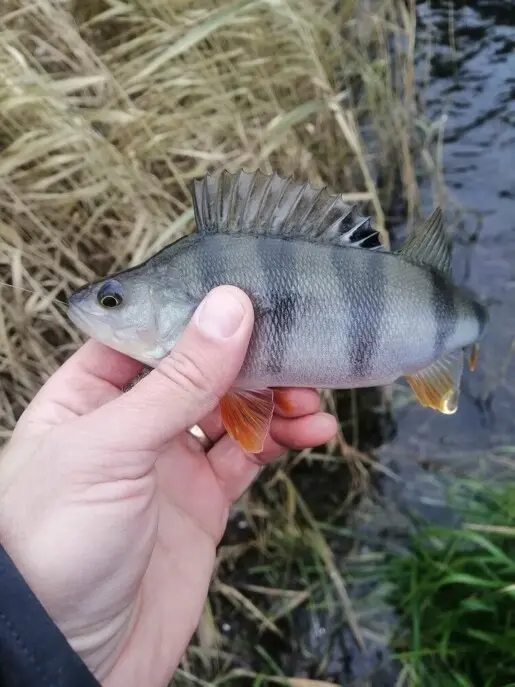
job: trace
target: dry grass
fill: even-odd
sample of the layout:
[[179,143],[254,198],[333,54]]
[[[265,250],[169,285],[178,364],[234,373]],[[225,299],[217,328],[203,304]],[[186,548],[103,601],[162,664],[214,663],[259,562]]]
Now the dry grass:
[[[61,303],[72,288],[120,267],[135,264],[193,227],[187,184],[194,177],[215,169],[262,168],[327,185],[362,203],[383,232],[391,201],[401,193],[411,217],[417,204],[414,156],[417,116],[414,82],[414,3],[403,0],[354,1],[306,0],[211,0],[93,0],[87,2],[3,0],[0,29],[0,442],[8,437],[19,415],[43,382],[83,339],[68,323]],[[242,506],[253,526],[244,542],[222,550],[232,561],[254,546],[279,569],[285,563],[276,540],[282,522],[287,540],[299,544],[299,532],[310,533],[301,543],[330,591],[332,608],[348,619],[356,637],[359,632],[335,558],[316,523],[301,509],[296,486],[282,471],[285,502],[274,503],[275,522],[266,518],[271,506],[250,493]],[[226,599],[243,616],[274,633],[278,602],[273,613],[219,578],[212,594]],[[217,643],[222,638],[208,607],[199,634],[205,670],[214,646],[224,676],[236,668]],[[324,466],[350,461],[362,466],[356,431],[354,447],[341,434],[323,457],[300,455],[296,461],[313,460]],[[281,614],[307,602],[306,595],[286,587],[278,580]],[[196,682],[185,667],[189,685]],[[263,481],[265,491],[272,489],[271,482]],[[309,685],[301,679],[291,685]]]
[[[414,21],[401,2],[373,2],[374,11],[366,14],[354,2],[343,2],[338,12],[329,1],[220,2],[65,2],[5,0],[0,29],[0,280],[18,288],[2,287],[0,316],[1,434],[7,436],[19,414],[45,378],[80,341],[55,299],[64,299],[71,289],[108,271],[137,262],[193,227],[187,187],[190,178],[221,167],[274,169],[342,191],[368,205],[380,228],[384,228],[384,201],[376,186],[378,171],[402,171],[413,198],[412,136],[414,121],[410,47]],[[405,58],[394,49],[395,60],[387,60],[387,42],[409,43]],[[400,89],[394,93],[394,77]]]

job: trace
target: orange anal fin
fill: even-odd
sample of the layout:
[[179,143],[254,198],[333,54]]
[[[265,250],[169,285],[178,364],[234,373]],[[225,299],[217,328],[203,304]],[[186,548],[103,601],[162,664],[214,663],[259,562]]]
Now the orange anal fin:
[[220,403],[220,408],[223,422],[227,432],[247,453],[258,453],[262,451],[264,442],[268,433],[274,410],[274,393],[270,388],[261,390],[231,390],[223,397]]
[[471,351],[469,357],[469,370],[473,372],[476,368],[479,354],[479,344],[475,342],[472,346]]
[[453,414],[458,410],[459,389],[463,366],[463,351],[456,351],[442,357],[418,372],[406,377],[415,395],[422,406],[427,406],[447,415]]
[[281,389],[273,388],[274,401],[276,406],[284,415],[293,415],[296,409],[295,404],[291,402],[290,395],[291,392],[285,389]]

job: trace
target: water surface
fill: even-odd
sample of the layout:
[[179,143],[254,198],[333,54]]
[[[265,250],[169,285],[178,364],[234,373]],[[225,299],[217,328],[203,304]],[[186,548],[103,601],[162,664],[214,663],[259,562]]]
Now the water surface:
[[[454,516],[442,503],[442,468],[449,474],[468,474],[509,463],[515,450],[515,49],[515,3],[510,0],[477,0],[473,2],[435,2],[418,2],[418,40],[419,78],[424,86],[424,113],[439,127],[443,124],[443,167],[445,185],[449,196],[444,206],[449,220],[461,212],[451,230],[453,238],[453,273],[456,281],[471,289],[488,306],[490,320],[475,373],[465,370],[459,410],[454,416],[444,416],[417,405],[405,383],[397,385],[394,395],[394,435],[375,452],[381,462],[394,470],[401,480],[380,479],[379,491],[381,503],[377,518],[371,517],[372,508],[362,520],[363,530],[380,536],[383,543],[394,535],[400,513],[407,507],[417,510],[434,521],[449,523]],[[379,644],[371,642],[365,657],[355,650],[347,675],[339,675],[339,684],[362,684],[375,662],[387,664],[368,684],[376,687],[393,687],[395,672]],[[436,203],[433,189],[426,182],[422,187],[422,206],[427,217]],[[392,246],[398,248],[406,235],[405,226],[393,231]]]
[[[407,455],[436,460],[454,455],[465,457],[515,443],[515,363],[513,354],[515,324],[515,2],[485,0],[473,2],[419,2],[419,77],[426,82],[424,111],[437,124],[444,116],[444,180],[452,200],[464,213],[456,226],[450,228],[454,238],[453,274],[456,281],[472,289],[489,308],[490,322],[482,345],[477,371],[465,373],[459,411],[452,417],[443,416],[411,403],[394,413],[397,426],[396,438],[384,450],[383,455]],[[422,204],[428,215],[435,201],[432,189],[422,186]],[[450,220],[455,214],[454,208],[448,203]],[[401,243],[403,235],[400,231],[393,240]]]

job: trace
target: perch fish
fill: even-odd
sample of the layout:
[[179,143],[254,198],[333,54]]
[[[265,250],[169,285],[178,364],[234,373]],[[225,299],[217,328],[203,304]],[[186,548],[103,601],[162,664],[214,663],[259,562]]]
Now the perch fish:
[[226,430],[248,452],[260,452],[276,404],[283,402],[278,387],[307,387],[338,389],[388,385],[405,376],[419,402],[448,415],[457,411],[465,348],[471,347],[470,368],[474,368],[478,344],[487,322],[487,311],[477,300],[453,283],[451,272],[451,246],[444,230],[442,209],[437,208],[422,226],[413,231],[398,252],[385,250],[369,218],[359,214],[356,206],[346,204],[341,196],[273,174],[225,171],[216,176],[208,175],[193,182],[191,191],[197,231],[168,246],[139,265],[77,289],[69,299],[69,318],[89,336],[153,368],[175,345],[200,302],[213,287],[229,283],[247,292],[255,309],[255,325],[246,357],[234,386],[221,402],[221,413]]

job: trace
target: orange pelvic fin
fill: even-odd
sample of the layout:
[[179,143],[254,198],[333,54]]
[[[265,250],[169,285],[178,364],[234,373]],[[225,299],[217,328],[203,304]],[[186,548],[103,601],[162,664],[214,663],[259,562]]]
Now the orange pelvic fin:
[[247,453],[258,453],[263,450],[263,445],[269,430],[274,410],[274,393],[270,388],[260,390],[231,390],[221,399],[220,406],[222,419],[227,432]]

